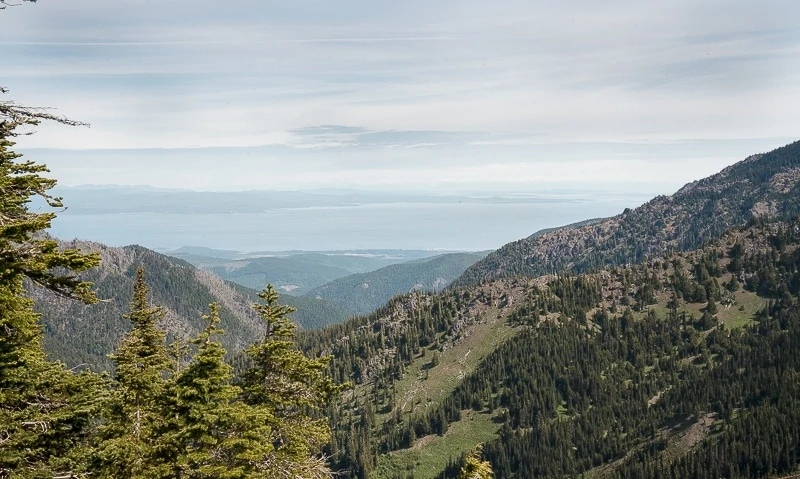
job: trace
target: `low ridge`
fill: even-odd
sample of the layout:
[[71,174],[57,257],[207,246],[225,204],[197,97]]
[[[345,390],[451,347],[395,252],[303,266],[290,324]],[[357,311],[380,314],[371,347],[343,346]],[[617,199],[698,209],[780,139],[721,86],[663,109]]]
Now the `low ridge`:
[[486,253],[448,253],[429,258],[391,265],[369,272],[350,275],[331,281],[308,292],[306,296],[336,302],[356,314],[367,314],[383,305],[395,295],[415,290],[430,291],[442,290],[474,263],[484,257]]

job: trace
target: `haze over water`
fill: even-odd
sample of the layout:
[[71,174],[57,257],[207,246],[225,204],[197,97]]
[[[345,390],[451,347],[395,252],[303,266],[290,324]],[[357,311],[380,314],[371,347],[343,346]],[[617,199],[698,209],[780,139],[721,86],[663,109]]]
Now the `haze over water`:
[[282,208],[253,213],[157,213],[153,212],[84,214],[65,211],[53,222],[52,234],[63,239],[79,238],[115,245],[138,244],[155,249],[172,249],[187,245],[244,251],[327,250],[358,249],[416,249],[477,250],[495,249],[506,243],[528,236],[540,229],[563,225],[591,218],[615,215],[625,208],[639,206],[645,199],[630,197],[595,198],[573,202],[517,202],[500,200],[495,203],[468,202],[454,203],[392,203]]

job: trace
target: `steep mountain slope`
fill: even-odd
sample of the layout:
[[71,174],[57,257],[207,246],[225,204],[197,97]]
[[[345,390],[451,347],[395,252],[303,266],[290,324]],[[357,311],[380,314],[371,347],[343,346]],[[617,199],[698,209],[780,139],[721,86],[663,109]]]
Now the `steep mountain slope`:
[[[435,399],[441,399],[459,384],[463,375],[473,370],[483,357],[516,332],[504,320],[511,311],[511,306],[525,296],[528,284],[515,279],[507,279],[457,292],[447,291],[436,294],[418,291],[395,297],[373,313],[319,330],[303,331],[298,338],[299,345],[311,356],[332,354],[334,359],[330,364],[331,376],[338,382],[350,381],[355,385],[354,390],[345,394],[342,406],[331,409],[334,431],[332,450],[340,452],[335,458],[336,467],[350,471],[345,477],[371,477],[381,440],[377,435],[382,424],[395,414],[404,417]],[[411,473],[394,470],[392,477],[408,477]],[[431,367],[438,362],[442,367]]]
[[754,155],[707,178],[688,184],[671,196],[660,196],[633,210],[627,209],[619,215],[579,227],[560,228],[507,244],[468,269],[453,285],[458,286],[477,283],[483,280],[518,275],[533,277],[550,272],[569,270],[578,272],[608,265],[630,264],[672,250],[687,250],[716,239],[727,229],[744,224],[752,217],[789,218],[800,212],[800,141],[764,154]]
[[[584,475],[591,477],[753,477],[789,474],[798,470],[798,417],[795,409],[800,403],[800,391],[792,378],[800,376],[800,308],[800,219],[786,223],[760,224],[725,234],[719,241],[697,251],[649,261],[643,265],[575,277],[560,275],[523,301],[509,319],[525,327],[521,333],[493,352],[449,397],[457,407],[491,411],[504,420],[496,439],[486,444],[485,453],[499,477],[558,477]],[[749,448],[754,443],[766,445],[760,449]]]
[[[174,337],[192,337],[202,328],[201,318],[212,301],[220,304],[221,327],[226,331],[221,340],[230,352],[241,351],[263,333],[263,325],[250,306],[255,300],[257,292],[222,280],[210,272],[199,269],[183,261],[168,257],[139,246],[111,247],[96,243],[72,241],[64,245],[90,251],[97,251],[102,255],[101,266],[84,274],[86,279],[93,282],[102,301],[94,305],[84,305],[55,296],[37,287],[29,288],[45,328],[45,346],[50,355],[72,365],[84,364],[94,369],[106,369],[111,365],[106,355],[114,350],[123,334],[129,329],[129,323],[121,316],[128,311],[136,269],[141,266],[145,269],[146,279],[152,291],[152,302],[169,310],[161,325]],[[294,298],[287,296],[282,301],[299,309],[294,318],[302,327],[319,327],[344,320],[350,315],[339,306],[312,298]]]
[[366,314],[385,304],[392,296],[414,290],[437,291],[445,287],[468,267],[485,256],[485,253],[450,253],[430,258],[392,265],[371,272],[346,276],[311,290],[306,296],[333,301],[358,314]]
[[[280,296],[280,303],[297,309],[291,316],[295,324],[305,329],[318,329],[333,324],[338,324],[352,317],[353,313],[339,304],[328,300],[316,298],[284,294]],[[237,285],[236,289],[247,291],[247,288],[242,288]],[[251,290],[251,295],[256,293],[255,290]]]
[[800,369],[800,219],[782,223],[760,223],[725,234],[720,240],[699,250],[650,260],[641,266],[607,269],[592,274],[503,279],[434,294],[415,293],[397,298],[370,316],[302,335],[306,350],[334,354],[333,375],[357,384],[335,416],[335,450],[341,451],[339,466],[353,470],[353,477],[433,477],[447,465],[447,457],[457,458],[481,441],[498,477],[656,477],[747,477],[785,474],[797,470],[799,444]]

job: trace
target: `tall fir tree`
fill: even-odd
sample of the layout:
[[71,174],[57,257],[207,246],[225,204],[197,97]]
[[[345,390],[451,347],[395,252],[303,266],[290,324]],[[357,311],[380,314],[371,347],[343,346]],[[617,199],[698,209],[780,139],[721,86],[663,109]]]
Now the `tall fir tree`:
[[203,317],[209,324],[193,342],[197,347],[197,352],[187,367],[180,372],[167,390],[166,412],[168,419],[161,431],[162,437],[154,462],[159,472],[151,477],[200,479],[273,477],[269,461],[274,446],[266,439],[270,436],[270,419],[266,408],[244,404],[239,400],[241,389],[232,384],[233,376],[232,368],[224,362],[225,350],[213,337],[223,333],[218,328],[219,319],[218,306],[212,303],[209,315]]
[[458,478],[461,479],[491,479],[494,477],[490,462],[481,459],[482,451],[482,445],[478,445],[469,455],[467,455],[465,463],[460,472]]
[[61,199],[47,193],[56,182],[41,175],[49,170],[43,165],[19,159],[23,156],[13,151],[13,138],[24,133],[21,129],[48,119],[70,123],[36,109],[19,106],[11,102],[0,102],[0,477],[46,477],[78,475],[86,469],[90,437],[95,424],[94,419],[103,396],[103,379],[88,372],[79,373],[66,369],[62,364],[49,361],[42,348],[42,332],[31,300],[25,296],[24,282],[28,281],[47,288],[61,295],[90,303],[97,301],[89,284],[77,278],[76,274],[96,265],[100,258],[75,250],[62,250],[55,241],[44,235],[55,215],[51,212],[39,213],[31,211],[28,204],[37,196],[54,208],[62,207]]
[[167,351],[165,331],[159,329],[157,323],[167,312],[162,308],[153,306],[148,299],[149,289],[145,281],[144,270],[139,266],[133,289],[133,296],[130,307],[130,313],[125,317],[132,322],[132,329],[123,339],[115,354],[111,355],[116,365],[114,385],[105,412],[103,438],[98,451],[98,466],[102,476],[116,478],[137,478],[151,475],[152,459],[159,440],[155,433],[165,420],[161,403],[171,366],[170,358]]
[[328,477],[330,473],[325,466],[325,459],[319,454],[330,439],[330,430],[327,418],[322,413],[324,408],[341,389],[325,374],[330,357],[309,358],[296,348],[294,342],[295,326],[289,317],[295,308],[279,304],[279,295],[271,284],[259,295],[262,302],[253,306],[267,325],[264,338],[246,351],[251,365],[243,377],[243,398],[246,403],[253,406],[266,407],[269,412],[270,441],[275,447],[273,463],[292,477]]

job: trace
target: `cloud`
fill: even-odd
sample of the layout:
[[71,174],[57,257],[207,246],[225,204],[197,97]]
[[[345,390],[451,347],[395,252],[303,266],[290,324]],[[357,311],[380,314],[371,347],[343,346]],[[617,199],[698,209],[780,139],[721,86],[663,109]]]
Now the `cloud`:
[[336,125],[322,125],[291,130],[292,139],[288,142],[289,146],[301,148],[425,148],[449,145],[464,145],[468,144],[469,139],[479,135],[469,132],[421,131],[404,131],[400,130],[372,131],[359,127]]
[[290,189],[308,189],[338,187],[365,189],[422,190],[442,192],[471,191],[506,191],[527,192],[550,188],[632,191],[648,195],[669,194],[687,182],[709,175],[754,152],[766,151],[787,142],[783,139],[734,140],[609,143],[547,143],[474,145],[448,144],[415,147],[411,142],[402,147],[297,148],[283,145],[236,148],[61,150],[36,149],[24,150],[26,157],[46,163],[61,185],[104,184],[151,185],[159,187],[207,190]]
[[[24,147],[69,150],[142,150],[142,155],[166,149],[205,149],[206,153],[235,157],[246,151],[308,163],[306,169],[329,163],[339,170],[326,170],[327,178],[385,181],[422,182],[433,184],[467,183],[493,173],[516,182],[502,171],[533,169],[547,158],[582,158],[577,176],[520,174],[527,181],[590,180],[594,165],[629,160],[630,149],[597,146],[713,140],[721,152],[685,150],[685,157],[717,166],[719,157],[731,162],[749,153],[738,139],[752,139],[747,145],[777,145],[800,132],[800,94],[800,4],[776,0],[755,3],[748,1],[603,2],[503,1],[490,4],[478,0],[429,2],[416,1],[264,2],[172,1],[151,9],[136,1],[75,0],[37,4],[3,11],[0,40],[4,53],[4,84],[21,103],[58,107],[59,112],[93,124],[88,130],[41,126],[37,135],[22,139]],[[84,173],[89,183],[113,176],[117,165],[111,159]],[[169,164],[152,163],[157,176],[184,184]],[[638,152],[641,163],[660,167],[658,147]],[[263,172],[256,153],[241,160],[241,166]],[[209,176],[229,184],[240,184],[231,174]],[[647,178],[648,173],[629,171],[630,180]],[[204,172],[195,172],[192,180],[205,185]],[[374,173],[397,161],[391,174]],[[447,168],[479,168],[450,174]],[[419,175],[437,170],[438,179]],[[286,178],[302,185],[300,174]]]

